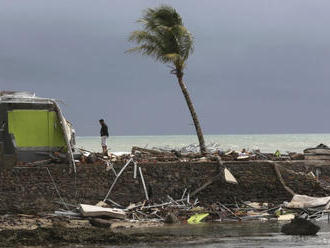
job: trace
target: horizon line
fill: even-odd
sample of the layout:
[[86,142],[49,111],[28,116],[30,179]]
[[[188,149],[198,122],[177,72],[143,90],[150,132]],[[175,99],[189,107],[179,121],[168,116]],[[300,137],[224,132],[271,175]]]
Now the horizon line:
[[[321,133],[252,133],[248,134],[250,133],[243,134],[245,133],[239,134],[204,134],[204,136],[238,136],[243,135],[241,136],[248,135],[252,136],[265,135],[322,135],[326,134],[326,135],[330,134],[330,133],[325,133],[319,132]],[[141,134],[142,135],[110,135],[110,137],[145,137],[164,136],[196,136],[197,138],[197,134],[149,134],[145,135]],[[95,136],[89,135],[86,136],[82,135],[78,135],[76,136],[77,138],[84,137],[100,137],[97,135],[93,135]]]

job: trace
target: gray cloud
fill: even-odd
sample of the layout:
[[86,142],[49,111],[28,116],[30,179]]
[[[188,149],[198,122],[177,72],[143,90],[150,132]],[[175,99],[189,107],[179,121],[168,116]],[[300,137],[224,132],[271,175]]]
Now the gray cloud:
[[62,99],[65,103],[63,109],[74,124],[79,135],[98,135],[98,120],[101,116],[108,121],[112,134],[119,135],[150,134],[179,134],[194,133],[190,116],[175,78],[166,66],[155,62],[149,58],[123,53],[132,45],[127,42],[128,33],[140,27],[135,23],[144,8],[166,3],[173,5],[182,14],[185,24],[195,36],[195,52],[188,62],[185,78],[198,112],[205,133],[272,133],[295,132],[330,132],[330,119],[327,108],[330,95],[330,36],[328,31],[330,2],[325,0],[301,0],[279,1],[257,0],[209,0],[205,1],[191,0],[169,1],[131,0],[65,0],[38,0],[20,1],[0,0],[0,89],[31,90],[42,96]]

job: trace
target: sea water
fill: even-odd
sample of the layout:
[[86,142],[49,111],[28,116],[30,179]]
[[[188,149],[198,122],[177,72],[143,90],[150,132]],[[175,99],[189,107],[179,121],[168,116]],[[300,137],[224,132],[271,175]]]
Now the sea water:
[[[192,225],[187,224],[167,225],[157,228],[146,228],[126,230],[122,230],[123,233],[138,233],[160,235],[167,235],[172,237],[171,241],[152,243],[136,243],[122,246],[112,245],[70,245],[62,248],[124,248],[133,247],[150,248],[169,247],[219,248],[286,248],[290,247],[313,248],[326,248],[330,247],[330,224],[326,221],[315,221],[321,228],[317,235],[313,236],[297,236],[285,235],[280,232],[282,225],[288,222],[272,222],[250,221],[248,222],[224,223],[217,224],[213,223],[196,224]],[[189,241],[185,238],[192,237]]]
[[[208,144],[217,143],[223,151],[231,149],[239,151],[244,148],[251,151],[257,149],[258,149],[262,152],[272,153],[279,149],[281,153],[292,152],[303,152],[304,148],[314,147],[321,143],[325,144],[330,146],[330,134],[264,134],[260,135],[205,135],[205,143]],[[146,148],[161,147],[170,147],[174,149],[179,148],[193,144],[198,144],[198,140],[196,135],[159,135],[155,136],[111,136],[108,140],[108,146],[112,152],[130,152],[133,145]],[[102,150],[100,137],[77,137],[77,146],[93,152],[99,152]]]

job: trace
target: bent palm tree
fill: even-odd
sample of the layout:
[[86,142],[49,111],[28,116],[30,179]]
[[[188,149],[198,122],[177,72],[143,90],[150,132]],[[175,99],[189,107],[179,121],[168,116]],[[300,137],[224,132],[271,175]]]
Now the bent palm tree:
[[166,64],[168,63],[172,65],[171,73],[176,75],[178,82],[186,101],[192,117],[196,131],[199,140],[200,150],[202,154],[206,154],[206,149],[203,135],[198,118],[189,94],[183,80],[185,63],[189,56],[193,51],[193,39],[191,33],[184,27],[181,16],[177,13],[175,9],[169,6],[164,5],[154,9],[146,9],[142,18],[137,21],[144,25],[144,30],[135,31],[130,34],[129,41],[137,42],[138,46],[127,51],[130,52],[139,52],[143,55],[151,56],[156,60]]

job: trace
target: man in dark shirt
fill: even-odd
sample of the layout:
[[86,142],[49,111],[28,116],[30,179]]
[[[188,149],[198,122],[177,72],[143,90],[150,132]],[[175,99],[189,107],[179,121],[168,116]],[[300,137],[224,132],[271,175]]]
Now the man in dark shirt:
[[100,134],[101,138],[101,142],[103,153],[103,154],[107,155],[107,138],[109,137],[108,128],[103,119],[100,119],[99,122],[101,126]]

